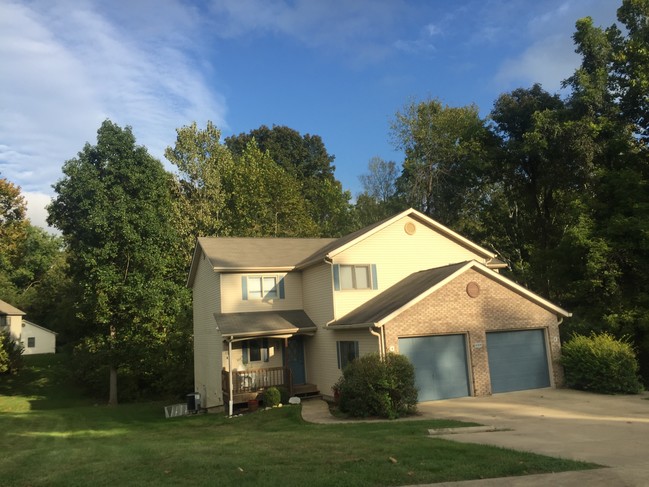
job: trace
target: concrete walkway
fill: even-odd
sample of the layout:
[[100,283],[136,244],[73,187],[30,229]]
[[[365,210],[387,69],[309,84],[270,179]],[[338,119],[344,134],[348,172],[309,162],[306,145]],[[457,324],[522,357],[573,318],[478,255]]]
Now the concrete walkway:
[[[455,483],[433,484],[437,486],[544,486],[548,485],[569,486],[649,486],[649,394],[630,396],[606,396],[568,390],[538,389],[477,398],[472,397],[420,403],[418,415],[414,419],[454,419],[490,425],[505,431],[454,434],[444,437],[450,440],[493,445],[559,457],[591,462],[610,467],[589,471],[493,479]],[[329,423],[348,422],[331,417],[326,402],[319,400],[303,401],[302,416],[308,422]]]

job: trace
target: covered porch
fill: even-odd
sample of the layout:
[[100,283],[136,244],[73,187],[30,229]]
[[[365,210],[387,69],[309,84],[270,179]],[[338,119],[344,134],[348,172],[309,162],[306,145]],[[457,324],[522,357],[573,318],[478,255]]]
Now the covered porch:
[[229,398],[230,390],[232,390],[233,404],[245,403],[250,400],[257,399],[263,392],[266,388],[271,387],[285,388],[290,396],[308,396],[320,393],[316,384],[305,383],[298,384],[294,383],[290,367],[273,367],[268,368],[253,369],[241,371],[234,371],[232,374],[233,382],[232,389],[230,389],[230,375],[227,370],[222,369],[222,385],[224,402],[229,402]]
[[304,352],[304,338],[314,334],[317,328],[303,310],[289,311],[215,314],[217,325],[224,339],[224,351],[226,355],[221,373],[221,379],[223,398],[232,415],[233,405],[256,399],[269,387],[284,388],[289,396],[299,396],[314,395],[318,393],[318,385],[308,383],[305,367]]

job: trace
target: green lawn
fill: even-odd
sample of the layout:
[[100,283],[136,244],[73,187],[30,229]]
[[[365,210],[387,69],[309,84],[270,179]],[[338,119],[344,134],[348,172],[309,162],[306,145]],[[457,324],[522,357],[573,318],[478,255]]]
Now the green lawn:
[[323,486],[386,486],[461,480],[591,468],[593,465],[490,447],[458,443],[428,436],[427,429],[458,424],[450,421],[404,421],[333,425],[315,425],[302,422],[299,406],[285,407],[229,419],[220,413],[169,419],[164,418],[163,403],[121,405],[115,408],[94,405],[66,383],[62,357],[27,357],[28,368],[17,378],[0,377],[0,483],[4,486],[144,485]]

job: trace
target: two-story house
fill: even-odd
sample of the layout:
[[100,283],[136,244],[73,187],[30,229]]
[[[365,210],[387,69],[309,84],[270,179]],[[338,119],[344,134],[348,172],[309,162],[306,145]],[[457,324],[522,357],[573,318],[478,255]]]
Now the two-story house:
[[319,391],[328,397],[347,362],[370,352],[405,354],[414,364],[420,401],[554,386],[561,383],[559,323],[571,314],[498,273],[505,265],[493,254],[417,211],[411,209],[338,239],[250,238],[198,238],[188,281],[193,293],[195,390],[203,395],[203,405],[209,408],[248,400],[270,385],[284,385],[294,394]]

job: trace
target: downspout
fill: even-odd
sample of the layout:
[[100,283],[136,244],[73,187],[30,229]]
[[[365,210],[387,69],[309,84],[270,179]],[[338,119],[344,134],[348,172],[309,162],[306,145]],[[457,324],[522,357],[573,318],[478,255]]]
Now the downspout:
[[333,264],[332,259],[327,256],[322,260],[330,266],[330,282],[332,297],[332,311],[333,315],[332,319],[325,324],[324,327],[325,329],[331,323],[332,323],[337,319],[336,312],[336,305],[335,292],[333,280]]
[[233,415],[233,392],[232,369],[232,359],[231,361],[232,353],[232,343],[233,337],[232,335],[228,341],[228,364],[229,386],[229,401],[228,408],[229,416],[232,417]]
[[374,326],[376,325],[372,325],[368,329],[370,333],[378,338],[379,346],[379,355],[381,360],[383,360],[384,356],[383,341],[380,331],[378,332],[373,331]]

